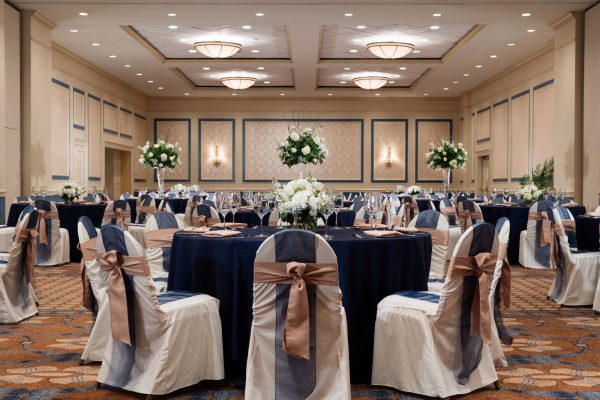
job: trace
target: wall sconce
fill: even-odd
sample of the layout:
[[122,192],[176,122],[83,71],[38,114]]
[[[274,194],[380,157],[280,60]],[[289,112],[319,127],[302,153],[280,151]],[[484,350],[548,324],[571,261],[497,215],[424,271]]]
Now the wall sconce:
[[214,153],[212,157],[212,162],[214,166],[219,166],[221,162],[221,159],[219,151],[218,146],[215,146],[214,151]]
[[391,146],[388,146],[386,156],[384,162],[387,167],[391,167],[393,165],[395,157],[394,157],[392,153]]

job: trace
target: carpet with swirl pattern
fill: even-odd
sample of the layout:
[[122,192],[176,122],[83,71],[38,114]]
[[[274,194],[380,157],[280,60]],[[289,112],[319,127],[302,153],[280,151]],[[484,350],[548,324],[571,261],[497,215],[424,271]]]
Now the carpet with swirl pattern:
[[[462,397],[477,399],[533,399],[537,398],[576,399],[600,399],[600,320],[590,308],[561,308],[545,298],[553,276],[553,271],[526,270],[520,267],[513,267],[512,309],[504,313],[504,322],[514,338],[512,345],[504,348],[510,365],[497,371],[501,384],[500,390],[484,389]],[[85,345],[92,323],[92,316],[80,306],[80,287],[78,265],[70,264],[59,268],[36,268],[36,291],[40,301],[39,315],[15,325],[0,325],[0,399],[127,399],[144,398],[142,396],[109,388],[95,389],[95,379],[100,365],[79,366],[78,357]],[[168,397],[219,400],[243,398],[243,382],[209,382],[187,388]],[[353,399],[410,399],[419,397],[385,388],[362,385],[352,385]]]

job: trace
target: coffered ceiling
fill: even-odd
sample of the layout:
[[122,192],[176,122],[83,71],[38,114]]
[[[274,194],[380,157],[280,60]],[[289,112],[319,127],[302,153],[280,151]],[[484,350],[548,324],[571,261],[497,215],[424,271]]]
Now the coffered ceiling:
[[[16,0],[12,3],[20,9],[36,10],[57,24],[51,35],[54,42],[149,96],[181,97],[185,95],[203,97],[223,97],[235,94],[241,97],[274,97],[283,94],[290,97],[404,97],[416,96],[455,97],[494,77],[503,71],[550,46],[554,38],[553,23],[569,12],[586,9],[594,0],[543,0],[513,1],[465,0],[458,2],[447,0],[420,2],[409,0],[367,1],[301,0],[182,0],[167,2],[156,0],[130,0],[123,2],[104,0]],[[366,48],[366,43],[391,40],[413,43],[416,51],[399,60],[376,59]],[[195,51],[192,43],[204,40],[232,41],[242,45],[241,51],[228,59],[211,59]],[[356,87],[351,79],[361,75],[384,75],[391,83],[376,91],[367,91]],[[221,77],[240,74],[255,77],[258,82],[248,90],[236,91],[226,88],[220,82]]]

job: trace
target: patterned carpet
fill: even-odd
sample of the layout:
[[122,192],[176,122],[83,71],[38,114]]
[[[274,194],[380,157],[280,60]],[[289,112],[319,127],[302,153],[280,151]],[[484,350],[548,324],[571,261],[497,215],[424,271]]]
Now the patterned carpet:
[[[513,266],[512,309],[504,313],[505,323],[514,337],[513,345],[504,349],[511,366],[497,370],[501,383],[501,388],[498,392],[487,388],[463,397],[473,399],[600,399],[600,320],[590,308],[561,308],[545,298],[553,276],[553,271],[534,271]],[[95,389],[95,379],[99,365],[78,366],[78,357],[85,345],[92,321],[91,315],[80,306],[80,290],[78,265],[70,264],[60,268],[36,268],[36,291],[40,301],[39,315],[15,325],[0,325],[0,399],[132,399],[144,397],[114,389]],[[243,399],[243,384],[239,382],[215,383],[202,383],[169,397],[214,400]],[[363,385],[353,385],[353,399],[412,399],[416,397],[391,390]]]

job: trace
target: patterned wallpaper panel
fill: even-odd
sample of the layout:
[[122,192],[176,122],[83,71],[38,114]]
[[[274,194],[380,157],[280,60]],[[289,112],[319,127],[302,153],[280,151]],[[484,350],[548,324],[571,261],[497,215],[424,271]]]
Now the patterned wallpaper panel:
[[416,177],[415,181],[418,183],[442,183],[442,170],[431,170],[426,163],[426,159],[425,155],[429,148],[431,141],[436,145],[440,144],[442,139],[452,139],[452,120],[448,119],[417,119],[416,122]]
[[488,108],[478,111],[476,117],[476,139],[477,143],[481,143],[490,140],[491,118],[491,111],[489,107]]
[[[280,180],[286,180],[297,179],[301,172],[305,175],[310,172],[321,181],[356,182],[363,182],[363,142],[364,120],[360,119],[313,119],[301,120],[279,119],[243,119],[243,181],[270,181],[274,178]],[[276,152],[276,143],[283,141],[288,136],[288,128],[291,124],[303,127],[322,127],[321,134],[329,150],[329,155],[323,165],[297,165],[290,169],[281,163]]]
[[133,139],[133,113],[128,110],[123,108],[119,108],[119,118],[120,136],[129,139]]
[[52,110],[51,117],[51,143],[52,163],[49,167],[52,174],[52,178],[65,180],[69,179],[70,173],[69,165],[70,145],[70,89],[69,85],[52,78],[51,93],[51,106]]
[[[199,127],[198,138],[199,136],[199,180],[207,182],[226,182],[235,181],[235,119],[202,119],[198,121]],[[216,149],[220,160],[220,165],[215,165],[213,161]]]
[[102,175],[101,166],[102,149],[101,144],[102,122],[102,115],[101,117],[102,106],[99,98],[89,95],[88,96],[89,140],[88,149],[89,180],[99,181]]
[[154,140],[163,139],[170,143],[178,143],[182,149],[181,156],[182,163],[175,169],[166,172],[166,177],[165,181],[172,182],[176,181],[183,182],[190,182],[191,178],[191,120],[183,118],[171,118],[167,119],[154,119]]
[[[371,156],[371,180],[375,182],[406,182],[408,177],[408,120],[404,119],[395,119],[397,120],[388,119],[384,120],[372,119],[371,124],[372,149]],[[385,163],[389,150],[393,160],[393,164],[389,166]]]
[[511,180],[517,180],[523,175],[527,173],[529,168],[529,143],[530,115],[529,111],[530,107],[530,100],[529,91],[522,95],[513,96],[511,103],[511,138],[510,142],[511,166],[511,173],[510,171]]
[[74,87],[73,90],[73,127],[81,130],[85,130],[86,121],[85,120],[85,93],[82,91]]
[[103,132],[109,134],[118,135],[118,113],[117,106],[107,101],[103,101]]

